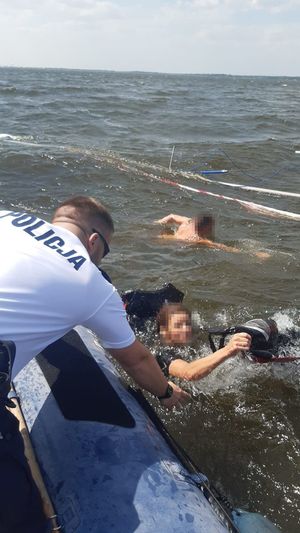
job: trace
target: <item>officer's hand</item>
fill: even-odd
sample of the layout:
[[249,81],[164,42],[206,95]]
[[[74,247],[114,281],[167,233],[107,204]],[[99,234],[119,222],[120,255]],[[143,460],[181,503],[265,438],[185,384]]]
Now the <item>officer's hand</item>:
[[160,400],[160,404],[165,408],[167,409],[171,409],[174,407],[181,407],[188,403],[191,399],[191,398],[190,394],[181,389],[181,388],[172,382],[169,381],[169,383],[172,387],[173,389],[173,393],[171,397],[166,399]]

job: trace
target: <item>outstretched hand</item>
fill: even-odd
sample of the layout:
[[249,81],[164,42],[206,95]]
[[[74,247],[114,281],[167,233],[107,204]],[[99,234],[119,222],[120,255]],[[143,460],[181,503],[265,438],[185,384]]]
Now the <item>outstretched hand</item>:
[[192,399],[190,394],[181,389],[181,388],[174,383],[170,381],[169,382],[170,386],[171,385],[173,389],[173,393],[171,397],[160,401],[160,402],[162,406],[163,407],[167,409],[171,409],[174,407],[181,407],[187,404]]

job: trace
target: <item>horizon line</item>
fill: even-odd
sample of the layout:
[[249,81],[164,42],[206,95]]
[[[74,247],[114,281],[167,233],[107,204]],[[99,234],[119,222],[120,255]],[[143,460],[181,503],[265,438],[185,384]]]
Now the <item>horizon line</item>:
[[275,77],[298,78],[300,77],[300,75],[284,74],[242,74],[210,72],[166,72],[162,71],[142,70],[135,69],[131,70],[122,70],[99,68],[77,67],[67,67],[31,66],[9,65],[0,65],[0,68],[22,69],[35,70],[59,70],[82,71],[100,72],[123,73],[123,74],[127,73],[148,74],[152,74],[180,76],[211,76],[254,77]]

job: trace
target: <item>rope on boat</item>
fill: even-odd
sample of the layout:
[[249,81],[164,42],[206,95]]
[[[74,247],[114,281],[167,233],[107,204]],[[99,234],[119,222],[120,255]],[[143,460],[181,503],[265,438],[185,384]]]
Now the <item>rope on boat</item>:
[[33,447],[27,426],[20,404],[19,399],[13,387],[12,389],[13,395],[11,398],[15,406],[11,411],[14,416],[19,420],[19,430],[24,441],[25,453],[32,475],[40,493],[42,499],[45,515],[48,519],[50,523],[52,532],[62,531],[62,526],[59,524],[57,515],[43,479]]

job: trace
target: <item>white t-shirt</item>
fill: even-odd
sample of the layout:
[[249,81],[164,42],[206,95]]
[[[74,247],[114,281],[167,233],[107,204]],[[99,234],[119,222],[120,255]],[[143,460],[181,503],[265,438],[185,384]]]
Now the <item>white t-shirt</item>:
[[11,211],[0,211],[0,339],[14,341],[16,345],[16,357],[13,370],[14,377],[28,361],[51,343],[61,337],[76,325],[83,325],[93,330],[99,337],[104,348],[123,348],[131,345],[136,338],[128,323],[122,301],[114,286],[106,281],[95,265],[91,262],[87,251],[79,239],[71,232],[65,229],[51,224],[31,214]]

